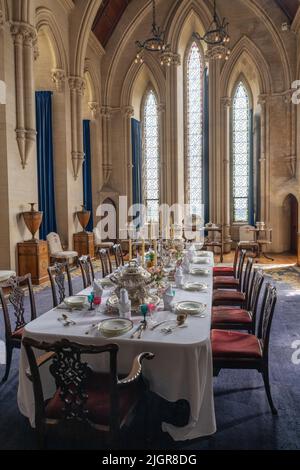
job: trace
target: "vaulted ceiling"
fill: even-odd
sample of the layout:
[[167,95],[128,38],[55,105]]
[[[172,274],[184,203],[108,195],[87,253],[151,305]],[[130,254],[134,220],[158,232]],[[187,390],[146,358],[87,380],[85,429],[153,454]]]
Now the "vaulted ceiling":
[[[111,36],[131,0],[103,0],[95,19],[92,29],[103,47],[105,47]],[[300,4],[300,0],[273,0],[281,9],[285,14],[290,23],[294,18]]]

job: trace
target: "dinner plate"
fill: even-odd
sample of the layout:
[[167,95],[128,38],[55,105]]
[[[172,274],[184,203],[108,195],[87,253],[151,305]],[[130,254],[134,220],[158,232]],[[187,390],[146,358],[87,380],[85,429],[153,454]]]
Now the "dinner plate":
[[204,276],[209,275],[209,270],[205,269],[198,268],[194,268],[190,270],[190,274],[193,275],[201,276],[206,275]]
[[176,312],[179,313],[184,313],[190,315],[198,315],[203,314],[207,307],[207,305],[202,303],[191,301],[182,301],[184,302],[179,302],[176,306]]
[[67,307],[72,309],[83,308],[86,303],[87,299],[87,297],[85,296],[72,296],[64,299],[64,302]]
[[133,327],[133,323],[131,320],[120,318],[116,318],[112,319],[108,319],[103,321],[98,325],[98,329],[102,334],[103,336],[108,337],[113,337],[120,336],[126,333],[132,329]]
[[207,290],[208,286],[205,284],[197,282],[187,282],[184,286],[184,290],[189,291],[203,291]]

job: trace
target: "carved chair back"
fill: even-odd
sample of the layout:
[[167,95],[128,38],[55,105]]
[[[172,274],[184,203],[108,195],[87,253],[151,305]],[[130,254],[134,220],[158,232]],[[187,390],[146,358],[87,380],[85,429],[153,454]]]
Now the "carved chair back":
[[262,270],[256,269],[253,274],[252,279],[250,284],[249,282],[249,293],[247,296],[247,310],[251,312],[254,322],[256,317],[258,304],[259,299],[264,280],[264,275]]
[[240,290],[241,290],[243,277],[242,275],[243,273],[243,269],[245,261],[246,254],[246,250],[238,250],[240,251],[239,256],[239,258],[237,266],[236,278],[240,280],[239,285]]
[[[31,274],[26,275],[21,277],[13,276],[4,283],[2,285],[0,289],[0,296],[5,326],[6,338],[9,339],[17,331],[24,327],[28,322],[25,318],[26,309],[25,305],[26,291],[29,293],[30,309],[30,322],[36,318],[36,308],[31,279]],[[2,288],[9,288],[9,294],[6,299]],[[14,322],[12,322],[12,316],[14,316]]]
[[115,258],[116,267],[124,266],[124,260],[122,248],[120,244],[116,244],[113,246],[113,250]]
[[118,381],[117,370],[117,360],[118,346],[115,344],[109,344],[102,346],[83,345],[63,339],[52,344],[44,342],[40,343],[30,338],[26,337],[22,341],[27,354],[33,385],[35,401],[36,419],[40,421],[36,423],[37,428],[45,423],[46,419],[45,399],[43,393],[42,383],[37,362],[32,348],[49,353],[54,353],[49,368],[50,373],[53,377],[62,403],[62,408],[63,420],[89,421],[89,416],[86,405],[88,397],[87,390],[87,383],[92,371],[82,357],[97,354],[109,353],[110,375],[110,428],[116,429],[119,425]]
[[269,344],[270,334],[273,317],[276,304],[277,300],[277,291],[275,287],[268,283],[265,288],[264,296],[262,304],[259,322],[258,331],[258,337],[260,340],[263,351],[264,358],[266,359],[268,358]]
[[109,254],[109,251],[106,249],[102,249],[100,250],[99,251],[99,255],[101,263],[102,268],[102,272],[103,278],[107,276],[112,273],[112,266]]
[[56,307],[65,299],[67,295],[66,290],[66,286],[65,279],[67,276],[68,291],[68,295],[71,296],[73,295],[73,290],[69,266],[68,262],[59,263],[57,262],[52,266],[48,267],[48,272],[51,284],[52,293],[53,301],[53,306]]
[[80,265],[83,283],[84,289],[85,289],[90,286],[91,286],[95,278],[94,270],[92,261],[90,256],[89,255],[87,256],[83,256],[78,260]]
[[242,292],[246,294],[248,297],[249,293],[250,279],[253,266],[253,258],[249,257],[247,260],[246,268],[242,277]]

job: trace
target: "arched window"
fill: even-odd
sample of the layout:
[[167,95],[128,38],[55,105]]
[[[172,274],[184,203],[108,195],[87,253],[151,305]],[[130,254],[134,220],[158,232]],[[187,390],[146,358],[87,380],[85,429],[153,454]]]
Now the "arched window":
[[232,223],[247,223],[251,222],[252,217],[251,213],[253,209],[251,201],[252,197],[252,181],[251,142],[252,134],[251,129],[252,121],[251,117],[250,98],[247,88],[241,80],[237,86],[234,93],[232,107],[232,182],[231,186],[232,208]]
[[204,66],[202,54],[196,42],[192,42],[187,51],[185,62],[185,114],[186,118],[185,123],[185,180],[186,202],[190,207],[190,213],[202,215],[203,191],[203,83]]
[[146,94],[143,103],[143,187],[143,202],[147,208],[147,222],[158,222],[159,218],[160,192],[159,175],[160,152],[159,145],[159,121],[158,104],[156,96],[153,90],[151,88]]

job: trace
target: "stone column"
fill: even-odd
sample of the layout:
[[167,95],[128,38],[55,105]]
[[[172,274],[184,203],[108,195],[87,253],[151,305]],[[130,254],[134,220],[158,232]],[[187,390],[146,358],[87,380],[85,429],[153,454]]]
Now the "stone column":
[[26,162],[34,147],[35,149],[36,136],[35,101],[33,68],[34,58],[34,44],[37,40],[36,36],[36,32],[34,28],[27,26],[24,31],[24,37],[23,48],[24,60],[23,64],[24,68],[24,109],[25,117],[26,139]]
[[223,161],[223,194],[222,198],[223,202],[223,207],[222,222],[224,229],[224,238],[225,244],[224,251],[228,254],[231,250],[231,236],[230,232],[231,226],[231,205],[230,182],[230,116],[232,101],[230,97],[225,97],[221,99],[222,107],[221,126],[222,130],[221,149],[221,157]]
[[[158,106],[159,122],[159,133],[160,167],[159,165],[160,173],[160,203],[162,204],[168,202],[168,188],[169,180],[168,175],[166,158],[164,149],[165,143],[165,117],[166,107],[164,103],[160,103]],[[175,201],[177,203],[177,197]]]
[[132,106],[129,105],[122,108],[123,123],[124,143],[124,165],[123,167],[124,175],[127,175],[125,189],[125,193],[127,194],[128,202],[128,208],[133,204],[132,195],[132,186],[133,188],[132,171],[133,167],[132,160],[132,154],[131,123],[131,119],[134,114],[134,110]]
[[107,184],[110,178],[112,171],[112,167],[110,147],[110,142],[109,140],[111,132],[110,132],[112,113],[112,109],[108,106],[102,106],[100,112],[102,120],[102,136],[103,142],[102,140],[103,152],[103,185]]
[[268,186],[267,179],[268,181],[267,168],[267,138],[268,140],[267,131],[267,95],[260,95],[258,101],[261,108],[261,151],[259,163],[260,163],[260,217],[261,221],[268,222],[267,198],[269,193],[268,192]]
[[164,166],[166,176],[164,180],[165,187],[164,190],[164,203],[171,205],[178,202],[178,177],[177,164],[178,158],[177,111],[177,70],[176,66],[167,67],[166,68],[166,101],[165,114],[166,118],[165,123],[165,142],[162,143]]
[[216,59],[209,59],[209,125],[210,133],[209,137],[210,149],[210,163],[209,167],[210,173],[210,188],[214,188],[214,190],[210,192],[210,217],[213,223],[222,224],[222,208],[223,204],[222,195],[223,191],[222,168],[222,164],[220,154],[220,72],[220,60]]
[[69,77],[69,83],[71,98],[71,131],[72,151],[71,149],[73,171],[74,179],[77,180],[82,164],[84,160],[83,145],[82,113],[82,98],[84,93],[85,87],[85,80],[81,77]]

